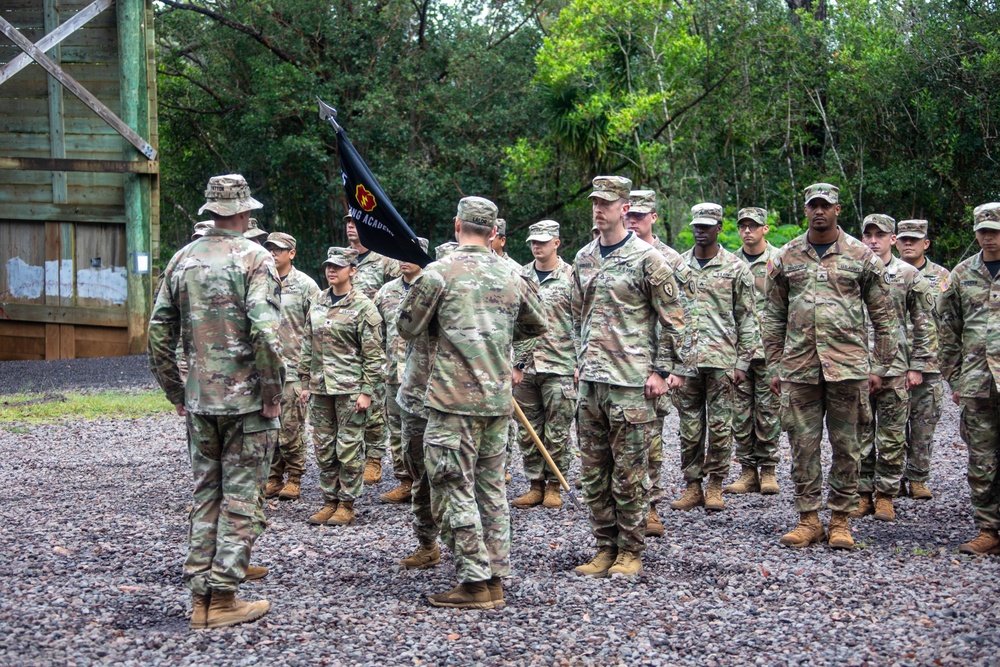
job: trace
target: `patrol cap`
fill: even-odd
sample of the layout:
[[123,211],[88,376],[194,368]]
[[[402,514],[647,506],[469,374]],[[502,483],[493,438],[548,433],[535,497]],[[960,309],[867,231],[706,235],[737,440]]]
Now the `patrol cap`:
[[349,223],[354,222],[354,219],[352,215],[348,214],[349,215],[344,215],[342,218],[342,222],[346,223],[345,224]]
[[496,220],[497,236],[504,237],[506,236],[506,220],[498,217]]
[[207,210],[223,217],[229,217],[245,211],[254,210],[263,208],[263,204],[252,198],[249,186],[241,174],[230,174],[211,177],[204,193],[207,202],[197,211],[199,215]]
[[324,266],[328,264],[340,267],[351,266],[356,266],[358,262],[358,254],[357,250],[351,247],[330,247],[328,250],[327,258],[323,263]]
[[862,226],[862,232],[866,231],[868,227],[873,225],[877,227],[880,231],[885,232],[890,234],[894,233],[895,227],[895,220],[890,216],[882,214],[871,214],[864,218]]
[[249,226],[246,232],[244,232],[244,237],[251,240],[258,240],[262,237],[268,236],[268,233],[263,229],[258,226],[258,222],[255,218],[251,218],[249,222]]
[[916,238],[918,239],[927,238],[929,224],[927,220],[913,219],[915,220],[905,220],[897,222],[896,232],[897,238]]
[[974,220],[975,222],[974,231],[978,231],[982,229],[996,230],[1000,230],[1000,202],[991,202],[979,206],[974,209]]
[[598,176],[593,179],[592,183],[593,187],[593,191],[588,197],[589,199],[598,198],[608,201],[616,201],[619,199],[629,199],[632,183],[630,179],[618,176]]
[[421,249],[426,253],[429,247],[429,240],[422,237],[418,237],[418,242]]
[[449,241],[440,245],[435,248],[435,259],[439,260],[445,257],[459,247],[458,243],[454,241]]
[[656,195],[655,191],[649,190],[632,190],[629,195],[630,205],[629,212],[640,213],[652,213],[656,211]]
[[296,241],[294,237],[286,233],[280,232],[275,232],[268,235],[268,236],[264,243],[265,246],[272,245],[281,249],[296,249]]
[[491,201],[482,197],[470,196],[460,200],[457,210],[457,216],[459,220],[473,224],[491,228],[497,224],[497,219],[498,207]]
[[723,215],[723,209],[721,205],[706,202],[697,204],[691,208],[692,220],[689,224],[693,226],[696,225],[717,225],[722,221]]
[[529,243],[533,241],[542,242],[547,242],[559,238],[559,223],[553,220],[544,220],[533,224],[529,228],[529,235],[526,240]]
[[839,190],[836,186],[826,183],[816,183],[807,187],[804,192],[805,198],[805,204],[809,204],[809,202],[816,198],[821,198],[832,204],[839,204]]
[[760,207],[745,207],[747,208],[740,209],[737,215],[737,223],[743,220],[750,220],[761,226],[767,226],[767,210]]
[[200,221],[195,224],[192,236],[192,240],[204,236],[210,229],[214,229],[215,225],[214,220],[209,220],[205,221]]

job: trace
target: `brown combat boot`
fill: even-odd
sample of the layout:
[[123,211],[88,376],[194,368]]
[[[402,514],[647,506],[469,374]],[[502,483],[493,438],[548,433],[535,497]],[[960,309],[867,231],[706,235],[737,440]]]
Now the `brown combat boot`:
[[851,534],[849,512],[833,511],[829,525],[829,534],[828,543],[831,548],[850,550],[854,548],[855,543]]
[[486,581],[464,583],[447,592],[429,596],[428,601],[434,606],[464,609],[493,609],[494,607],[489,588]]
[[724,477],[717,475],[711,475],[705,488],[704,505],[706,511],[723,511],[725,507],[722,495],[722,484]]
[[301,487],[301,481],[300,477],[290,477],[278,495],[280,500],[296,500],[300,497]]
[[670,509],[687,511],[699,506],[703,506],[705,501],[700,481],[694,481],[688,483],[687,487],[679,498],[670,504]]
[[365,485],[373,485],[379,483],[382,478],[382,468],[380,459],[371,458],[367,458],[364,470],[363,479]]
[[743,465],[740,477],[732,484],[726,486],[723,492],[727,494],[745,494],[758,492],[760,489],[760,483],[756,468]]
[[661,537],[664,535],[665,529],[656,511],[656,507],[651,505],[650,510],[647,516],[646,533],[646,537]]
[[386,493],[380,494],[380,499],[387,503],[395,504],[409,502],[411,498],[412,480],[408,478],[402,478],[398,486],[394,489]]
[[399,563],[407,569],[425,569],[435,566],[440,563],[441,559],[439,547],[436,542],[431,545],[419,545],[415,551],[409,556],[401,560]]
[[933,494],[925,482],[920,482],[910,481],[910,494],[914,499],[921,500],[929,500],[934,498]]
[[529,491],[511,502],[511,505],[520,509],[524,509],[536,506],[543,503],[545,491],[545,483],[541,480],[531,480]]
[[561,495],[562,491],[560,483],[554,480],[550,480],[546,484],[544,491],[544,497],[542,503],[543,507],[550,509],[558,509],[562,507],[563,503]]
[[495,576],[486,582],[490,597],[494,609],[502,609],[505,605],[503,590],[502,579]]
[[762,466],[760,470],[760,493],[764,495],[776,495],[780,493],[780,488],[776,476],[776,471],[775,466]]
[[866,493],[861,493],[860,496],[858,509],[850,513],[850,518],[859,519],[875,513],[875,507],[871,495]]
[[616,575],[627,577],[631,577],[640,573],[642,569],[641,553],[623,549],[620,550],[614,563],[607,571],[607,576],[612,577]]
[[261,566],[248,565],[245,577],[242,581],[246,582],[259,580],[264,578],[268,575],[269,571],[267,567]]
[[354,501],[340,501],[336,511],[326,522],[326,525],[345,526],[351,525],[355,521]]
[[814,543],[820,542],[826,540],[826,533],[823,526],[818,517],[817,511],[811,511],[807,512],[801,512],[799,522],[795,528],[781,537],[779,541],[781,545],[797,548],[804,548]]
[[981,529],[979,535],[969,542],[962,544],[959,548],[960,553],[975,555],[995,555],[1000,554],[1000,535],[997,530],[985,529]]
[[326,503],[323,508],[314,514],[307,518],[307,522],[314,525],[323,525],[334,515],[338,508],[338,503],[336,501]]
[[889,522],[894,521],[895,517],[895,513],[893,505],[893,497],[881,492],[876,492],[875,501],[874,519]]
[[270,607],[270,603],[266,600],[251,602],[245,602],[237,598],[235,591],[229,591],[213,590],[208,611],[206,627],[211,628],[225,627],[255,620],[266,614]]
[[595,578],[607,578],[610,567],[616,562],[618,552],[616,547],[600,547],[594,558],[585,564],[574,568],[574,572],[578,574]]
[[190,619],[190,629],[204,629],[208,627],[207,624],[208,612],[210,604],[210,594],[202,595],[192,592],[192,613]]
[[284,487],[284,484],[281,478],[269,478],[265,488],[265,498],[269,499],[277,497]]

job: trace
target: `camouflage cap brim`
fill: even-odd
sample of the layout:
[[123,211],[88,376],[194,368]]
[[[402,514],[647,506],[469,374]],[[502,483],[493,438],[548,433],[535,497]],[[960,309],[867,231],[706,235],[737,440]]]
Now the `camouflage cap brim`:
[[920,239],[927,238],[927,234],[915,231],[904,231],[896,234],[897,238],[913,238]]
[[531,235],[527,237],[526,242],[530,243],[532,241],[545,243],[559,237],[550,234],[542,233],[537,233]]
[[692,220],[689,224],[689,226],[697,226],[701,225],[706,226],[716,226],[721,224],[721,221],[717,220],[713,218],[701,217],[697,217]]
[[345,259],[339,258],[334,259],[332,258],[328,258],[323,262],[322,266],[331,265],[341,267],[351,266],[355,263],[349,261]]
[[1000,230],[1000,221],[989,220],[985,220],[976,224],[974,227],[974,231],[987,230]]
[[589,195],[588,194],[588,199],[592,199],[596,198],[601,199],[608,201],[616,201],[621,198],[615,193],[602,190],[596,190]]
[[262,237],[267,237],[269,233],[264,230],[259,228],[251,228],[244,233],[244,237],[248,239],[254,239]]
[[246,211],[262,209],[264,204],[251,197],[244,198],[212,201],[208,202],[198,209],[199,216],[206,211],[214,213],[222,217],[230,217]]

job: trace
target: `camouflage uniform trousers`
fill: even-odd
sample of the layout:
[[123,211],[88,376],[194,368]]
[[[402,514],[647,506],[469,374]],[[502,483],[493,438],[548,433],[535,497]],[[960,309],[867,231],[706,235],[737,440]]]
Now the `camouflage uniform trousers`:
[[870,494],[876,491],[892,496],[897,495],[904,470],[905,456],[905,431],[907,419],[909,397],[905,387],[905,376],[883,378],[882,389],[869,397],[873,419],[871,423],[860,432],[862,450],[860,465],[859,493]]
[[402,411],[396,400],[396,397],[400,384],[386,384],[386,424],[388,428],[390,450],[393,469],[395,478],[400,481],[411,479],[403,460],[401,433],[402,425]]
[[311,394],[310,418],[313,428],[313,443],[319,471],[320,488],[325,502],[353,501],[362,495],[364,486],[363,475],[365,460],[364,436],[366,419],[369,412],[356,412],[355,405],[360,393],[331,395]]
[[929,479],[932,458],[934,434],[936,426],[941,416],[944,387],[941,375],[937,373],[925,373],[922,384],[910,389],[909,416],[906,427],[906,463],[904,476],[907,480],[926,483]]
[[365,444],[363,453],[365,457],[381,460],[385,457],[387,448],[386,417],[386,386],[384,382],[379,382],[374,385],[374,391],[371,397],[371,405],[368,411],[367,422],[365,426],[364,439]]
[[476,582],[510,575],[511,526],[504,474],[504,466],[509,416],[472,416],[447,413],[430,408],[424,440],[425,465],[430,484],[432,513],[436,524],[440,527],[442,540],[452,550],[458,583]]
[[666,394],[657,398],[655,404],[655,412],[656,418],[653,424],[653,435],[648,457],[648,472],[650,481],[649,496],[649,505],[654,508],[664,497],[666,492],[662,480],[663,452],[663,431],[665,419],[668,415],[672,401],[671,395]]
[[684,385],[673,392],[673,400],[680,417],[679,427],[682,471],[686,483],[699,482],[707,475],[728,476],[733,445],[732,432],[732,415],[735,391],[734,393],[733,370],[699,368],[695,377],[685,377]]
[[290,478],[300,478],[305,472],[306,447],[303,438],[308,412],[307,406],[301,401],[302,383],[298,381],[290,381],[285,383],[281,400],[280,430],[278,436],[278,443],[271,462],[270,479],[281,480],[286,472]]
[[[578,393],[571,376],[542,373],[524,375],[522,380],[514,389],[513,395],[533,428],[561,473],[566,476],[571,462],[570,445],[570,430],[577,407]],[[530,481],[556,481],[557,477],[550,469],[526,429],[521,428],[518,441],[523,457],[524,475]]]
[[401,424],[402,458],[407,474],[413,481],[411,489],[411,508],[413,515],[413,526],[414,534],[421,545],[429,546],[435,543],[440,533],[438,526],[434,519],[431,502],[431,490],[425,462],[424,436],[427,426],[427,419],[401,409]]
[[581,451],[581,479],[584,499],[591,511],[591,529],[599,547],[616,547],[636,552],[644,550],[650,486],[648,456],[653,443],[656,420],[655,401],[645,399],[642,387],[626,387],[581,380],[578,428]]
[[861,452],[859,432],[872,421],[868,392],[868,379],[811,384],[782,381],[781,418],[782,428],[788,432],[792,459],[791,475],[795,486],[795,507],[798,512],[819,511],[822,507],[823,473],[821,459],[821,444],[823,436],[824,415],[832,452],[832,463],[828,478],[829,488],[827,507],[832,510],[850,512],[858,508],[859,463]]
[[746,379],[735,387],[735,399],[733,411],[733,437],[735,442],[736,456],[741,465],[755,469],[766,466],[777,466],[780,462],[781,457],[779,445],[781,432],[779,413],[780,399],[770,389],[771,374],[767,372],[765,360],[753,360],[746,374]]
[[981,398],[960,397],[960,435],[968,447],[969,457],[967,474],[976,528],[1000,530],[1000,482],[997,471],[1000,460],[1000,398],[996,383],[991,383],[990,396]]
[[183,579],[188,588],[201,595],[207,594],[209,589],[235,591],[245,577],[253,544],[266,527],[261,504],[270,461],[277,439],[277,430],[270,427],[271,421],[263,419],[257,412],[245,415],[217,416],[188,413],[187,422],[189,449],[194,485],[192,506],[189,516],[188,552],[183,569]]

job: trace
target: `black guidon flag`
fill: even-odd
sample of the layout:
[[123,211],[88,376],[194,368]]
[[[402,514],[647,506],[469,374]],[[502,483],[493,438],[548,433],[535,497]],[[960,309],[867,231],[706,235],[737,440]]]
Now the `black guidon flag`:
[[418,238],[390,201],[367,165],[347,137],[341,126],[336,131],[344,184],[350,215],[355,221],[360,242],[367,248],[390,258],[424,267],[433,260],[420,247]]

